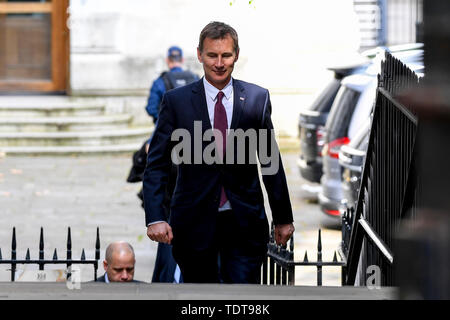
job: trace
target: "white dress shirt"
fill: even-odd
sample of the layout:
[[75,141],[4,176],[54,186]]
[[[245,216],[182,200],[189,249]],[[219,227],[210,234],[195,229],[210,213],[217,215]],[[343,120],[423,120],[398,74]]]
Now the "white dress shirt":
[[222,100],[222,103],[225,109],[227,116],[227,125],[229,130],[231,125],[233,110],[233,92],[232,79],[230,79],[229,83],[221,90],[218,89],[212,85],[203,77],[203,82],[205,90],[205,94],[211,126],[214,128],[214,115],[215,105],[217,101],[217,96],[220,91],[224,92],[224,96]]

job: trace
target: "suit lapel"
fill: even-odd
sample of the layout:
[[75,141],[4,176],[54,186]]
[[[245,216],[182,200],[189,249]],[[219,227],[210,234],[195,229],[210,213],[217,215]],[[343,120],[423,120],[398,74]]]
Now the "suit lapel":
[[202,122],[202,126],[203,130],[207,130],[212,128],[209,116],[207,104],[206,102],[205,91],[203,84],[203,77],[192,87],[193,94],[191,100],[194,109],[197,116]]
[[233,79],[233,111],[232,120],[231,122],[230,129],[236,129],[238,126],[241,114],[245,104],[246,100],[246,96],[245,91],[239,80],[237,80]]

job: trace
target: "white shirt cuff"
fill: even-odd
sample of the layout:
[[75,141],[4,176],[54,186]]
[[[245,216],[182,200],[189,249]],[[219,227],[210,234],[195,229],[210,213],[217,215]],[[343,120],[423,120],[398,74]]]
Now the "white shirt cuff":
[[163,222],[167,222],[165,221],[164,221],[160,220],[162,221],[157,221],[149,223],[147,226],[147,227],[151,225]]

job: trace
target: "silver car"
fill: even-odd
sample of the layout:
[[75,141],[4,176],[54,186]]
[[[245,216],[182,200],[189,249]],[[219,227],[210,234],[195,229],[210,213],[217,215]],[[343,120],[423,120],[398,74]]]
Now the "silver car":
[[[365,74],[353,75],[345,78],[331,108],[325,127],[325,137],[324,146],[322,150],[323,160],[323,174],[321,178],[321,182],[322,188],[318,196],[320,205],[323,212],[340,220],[341,214],[341,210],[345,209],[346,199],[343,193],[342,184],[342,178],[343,168],[339,163],[339,153],[341,146],[347,145],[356,135],[359,128],[365,123],[370,121],[370,115],[374,106],[378,81],[377,76],[381,68],[381,62],[385,56],[382,51],[378,56],[375,63],[367,69]],[[423,71],[423,50],[417,49],[406,52],[400,52],[393,55],[401,60],[416,73]]]
[[321,180],[322,188],[318,196],[320,205],[323,212],[329,215],[340,219],[340,211],[344,205],[342,198],[344,200],[341,183],[342,172],[339,162],[339,155],[340,147],[349,143],[356,134],[360,125],[370,117],[375,99],[377,80],[376,76],[364,74],[366,75],[356,75],[350,76],[345,79],[332,107],[325,126],[325,143],[322,151],[323,161],[323,174]]

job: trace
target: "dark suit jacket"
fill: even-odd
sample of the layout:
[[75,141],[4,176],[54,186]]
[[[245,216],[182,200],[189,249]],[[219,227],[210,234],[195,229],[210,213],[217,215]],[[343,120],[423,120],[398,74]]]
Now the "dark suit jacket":
[[[105,283],[105,274],[100,277],[98,277],[96,282],[101,282]],[[143,283],[142,281],[134,280],[130,281],[136,283]],[[94,280],[93,282],[95,282]]]
[[105,275],[101,275],[103,276],[97,278],[96,282],[105,282]]
[[[207,164],[202,160],[202,164],[194,164],[194,154],[201,152],[212,142],[201,142],[199,150],[195,148],[194,121],[202,121],[202,134],[211,127],[202,79],[192,84],[166,92],[163,98],[159,118],[150,146],[143,183],[146,224],[157,221],[166,221],[166,215],[163,208],[164,196],[171,164],[171,150],[179,141],[171,141],[172,132],[179,127],[191,132],[191,164],[181,163],[178,167],[178,174],[175,188],[171,202],[171,215],[169,221],[174,234],[173,245],[192,249],[201,250],[210,247],[214,236],[221,189],[223,185],[243,235],[247,234],[249,241],[264,245],[268,242],[269,230],[264,205],[263,195],[259,179],[257,164],[237,164],[236,155],[237,142],[234,147],[235,164]],[[268,90],[252,84],[233,79],[234,104],[230,129],[273,129],[271,118],[271,104]],[[279,156],[279,171],[273,175],[263,175],[263,179],[268,195],[274,224],[287,224],[293,221],[292,212],[284,170]],[[230,238],[234,231],[230,230]]]

